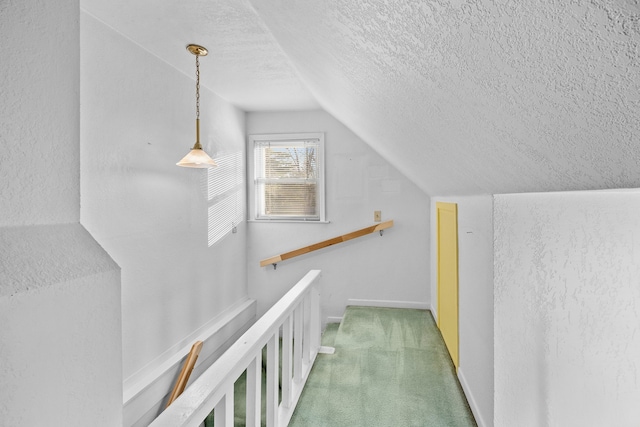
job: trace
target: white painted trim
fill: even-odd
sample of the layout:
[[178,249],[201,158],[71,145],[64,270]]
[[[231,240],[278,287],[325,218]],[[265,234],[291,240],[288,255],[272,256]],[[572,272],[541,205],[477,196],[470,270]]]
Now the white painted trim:
[[349,306],[359,306],[372,307],[393,308],[418,309],[429,310],[431,305],[425,302],[402,301],[382,300],[376,300],[354,299],[348,299],[347,304]]
[[335,352],[335,347],[324,346],[320,346],[318,352],[318,353],[323,354],[334,354]]
[[[317,281],[321,274],[320,270],[311,270],[237,340],[231,346],[223,355],[186,389],[184,393],[156,418],[150,425],[156,427],[175,427],[179,426],[190,427],[200,426],[203,419],[223,402],[227,393],[232,393],[233,384],[242,373],[262,351],[267,342],[275,338],[277,343],[277,335],[281,325],[296,311],[294,331],[302,331],[302,337],[295,338],[294,355],[294,363],[292,391],[293,397],[290,407],[286,408],[282,403],[276,413],[267,411],[267,422],[281,426],[286,426],[294,409],[316,357],[320,339],[320,324],[319,295]],[[267,385],[273,384],[269,378],[269,369],[267,369]],[[300,370],[296,369],[300,359]],[[277,354],[277,345],[273,354]]]
[[479,408],[476,402],[473,394],[470,387],[467,382],[464,376],[462,368],[458,367],[457,371],[457,375],[470,407],[477,423],[479,427],[487,427],[487,424],[485,423]]
[[327,324],[334,323],[342,323],[343,317],[332,316],[328,316],[327,319]]
[[257,305],[255,300],[244,298],[202,326],[125,380],[123,384],[123,423],[124,427],[142,425],[147,426],[164,408],[165,398],[171,391],[182,367],[182,363],[187,356],[193,343],[198,340],[203,341],[203,347],[191,376],[190,382],[194,380],[224,352],[231,344],[255,322]]
[[308,221],[298,220],[289,220],[273,219],[269,220],[265,219],[250,219],[246,221],[249,223],[256,223],[271,224],[284,223],[289,224],[293,223],[298,224],[304,223],[311,224],[328,224],[332,222],[330,220],[318,221],[306,220]]
[[290,407],[288,409],[282,405],[278,408],[278,427],[286,427],[288,426],[300,398],[309,376],[312,368],[319,353],[318,351],[313,351],[309,363],[303,363],[304,367],[304,373],[300,382],[293,382],[293,399]]

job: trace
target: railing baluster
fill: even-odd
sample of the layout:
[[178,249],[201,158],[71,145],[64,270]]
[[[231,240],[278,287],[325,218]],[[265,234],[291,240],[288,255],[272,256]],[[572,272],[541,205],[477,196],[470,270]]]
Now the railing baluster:
[[266,405],[266,422],[267,427],[276,427],[278,423],[279,386],[278,381],[279,357],[278,358],[279,348],[279,334],[277,329],[276,331],[267,343],[267,368],[266,372],[267,376]]
[[292,355],[293,333],[293,320],[292,316],[288,316],[283,325],[283,335],[282,358],[282,370],[281,374],[282,388],[282,403],[284,407],[289,408],[292,402],[292,391],[291,387],[292,383]]
[[320,305],[320,297],[318,289],[316,286],[312,286],[309,294],[311,299],[311,323],[310,327],[311,331],[311,339],[312,353],[316,353],[320,347],[321,330]]
[[295,308],[294,315],[294,332],[295,336],[294,341],[294,382],[299,383],[302,379],[303,374],[302,371],[302,360],[303,356],[302,352],[303,332],[303,304],[301,303]]
[[234,425],[234,385],[232,384],[227,389],[224,396],[215,407],[214,418],[214,422],[217,427],[230,427]]
[[262,369],[262,352],[259,352],[247,368],[246,409],[246,427],[261,427],[261,391]]
[[311,294],[307,293],[304,298],[304,321],[303,344],[303,365],[305,365],[305,369],[310,369],[307,367],[311,359],[311,300],[310,295]]

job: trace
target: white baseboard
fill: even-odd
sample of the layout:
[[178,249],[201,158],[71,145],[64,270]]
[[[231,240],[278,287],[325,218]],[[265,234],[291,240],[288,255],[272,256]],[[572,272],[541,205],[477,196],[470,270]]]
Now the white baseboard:
[[124,427],[137,426],[147,426],[164,408],[167,396],[171,393],[175,382],[182,368],[182,365],[195,341],[203,341],[203,346],[189,382],[193,381],[203,372],[242,334],[255,322],[256,312],[256,301],[248,298],[238,302],[189,335],[134,374],[125,380],[123,384],[123,423]]
[[457,375],[468,402],[476,421],[479,427],[486,427],[487,425],[484,420],[476,402],[473,393],[472,393],[464,375],[461,367],[458,367],[457,371]]
[[343,319],[343,317],[329,316],[327,318],[327,324],[334,323],[341,323]]
[[371,307],[394,308],[417,309],[421,309],[426,310],[430,309],[430,305],[425,302],[402,301],[382,300],[376,300],[354,299],[348,299],[347,304],[349,306],[362,306]]

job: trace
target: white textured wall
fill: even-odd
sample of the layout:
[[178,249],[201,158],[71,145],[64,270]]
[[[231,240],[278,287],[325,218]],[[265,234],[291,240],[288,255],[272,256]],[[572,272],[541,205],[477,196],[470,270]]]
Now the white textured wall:
[[[193,69],[193,74],[186,76],[107,27],[86,13],[82,13],[81,40],[81,84],[82,222],[122,268],[123,372],[125,378],[170,356],[163,353],[247,295],[245,254],[246,232],[244,223],[239,225],[237,234],[229,234],[212,246],[208,246],[208,207],[207,170],[182,168],[175,165],[188,151],[195,141],[195,58],[184,48],[191,38],[176,46]],[[214,157],[228,153],[237,153],[244,159],[244,114],[207,90],[201,88],[201,140],[206,151]],[[216,57],[203,57],[201,61],[200,73],[208,73]]]
[[457,203],[458,207],[459,301],[459,365],[458,375],[476,419],[480,427],[493,427],[493,393],[494,385],[493,367],[494,361],[493,344],[493,200],[491,195],[480,195],[476,196],[444,197],[431,197],[431,290],[432,310],[437,316],[437,228],[435,210],[436,202]]
[[[328,224],[277,224],[249,223],[249,251],[248,255],[249,295],[259,301],[258,311],[263,313],[310,269],[322,269],[322,308],[324,316],[342,316],[348,298],[429,303],[429,198],[398,171],[391,166],[344,126],[327,113],[318,110],[303,112],[262,113],[247,113],[247,134],[302,132],[325,132],[326,186]],[[394,219],[395,225],[381,237],[376,233],[280,263],[275,271],[271,266],[259,267],[259,260],[365,227],[373,224],[373,210],[382,210],[382,220]]]
[[45,423],[54,426],[116,426],[122,420],[120,281],[119,268],[79,223],[79,24],[79,2],[70,0],[48,3],[27,0],[19,2],[2,2],[0,9],[0,180],[0,390],[0,423],[4,426],[33,426]]
[[66,0],[59,5],[43,5],[33,0],[8,4],[4,1],[0,8],[0,32],[2,39],[0,46],[0,97],[2,104],[0,118],[0,145],[2,151],[0,165],[0,226],[12,226],[77,222],[79,218],[79,167],[78,136],[79,108],[78,1]]
[[[82,242],[83,260],[90,260],[96,273],[86,274],[66,263],[56,264],[57,269],[65,269],[65,277],[56,276],[54,282],[45,281],[50,269],[35,267],[42,277],[38,277],[39,287],[16,293],[5,293],[5,284],[16,277],[7,276],[6,266],[17,258],[14,249],[26,242],[32,247],[38,239],[47,240],[41,233],[59,235],[53,230],[16,229],[16,233],[0,232],[1,258],[8,261],[0,275],[2,286],[0,290],[0,362],[0,426],[37,426],[45,423],[52,426],[120,426],[122,421],[121,338],[119,272],[115,264],[108,262],[98,265],[97,261],[108,260],[107,256],[80,225],[70,225],[54,226],[58,231],[74,235],[75,242]],[[72,254],[70,242],[60,237],[55,244],[41,247],[48,252],[58,252],[61,244]],[[37,256],[39,261],[46,263],[55,261],[45,256]]]
[[628,191],[501,195],[495,196],[494,207],[495,242],[495,426],[639,426],[640,376],[640,253],[637,246],[640,241],[640,190]]

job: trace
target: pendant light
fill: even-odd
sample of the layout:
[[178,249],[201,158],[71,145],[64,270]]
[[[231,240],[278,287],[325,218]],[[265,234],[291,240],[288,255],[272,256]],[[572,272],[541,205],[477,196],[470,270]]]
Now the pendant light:
[[208,53],[207,49],[198,45],[191,44],[187,46],[187,50],[196,56],[196,140],[195,144],[189,153],[181,160],[177,164],[178,166],[194,168],[207,168],[217,166],[214,160],[204,151],[200,143],[199,104],[200,75],[199,70],[199,56],[206,56]]

